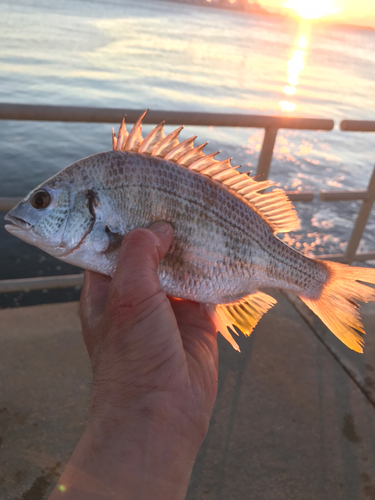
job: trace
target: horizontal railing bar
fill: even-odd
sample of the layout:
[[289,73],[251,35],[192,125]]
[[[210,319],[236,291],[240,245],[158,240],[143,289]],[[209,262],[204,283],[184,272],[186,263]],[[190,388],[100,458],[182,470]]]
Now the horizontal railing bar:
[[319,197],[321,201],[343,201],[360,200],[364,200],[368,199],[368,191],[326,191],[324,190],[320,192]]
[[0,293],[6,293],[26,291],[46,289],[55,289],[81,286],[83,282],[83,274],[78,274],[76,275],[71,275],[53,276],[33,278],[16,279],[4,280],[0,280]]
[[354,257],[353,261],[360,262],[366,261],[369,260],[374,260],[375,258],[375,252],[358,252]]
[[341,121],[340,127],[342,131],[365,132],[375,132],[375,121],[366,120],[345,120]]
[[[375,252],[360,252],[356,254],[352,260],[352,262],[363,262],[369,260],[375,260]],[[314,256],[314,258],[319,259],[336,261],[337,262],[346,262],[346,258],[345,254],[325,254],[327,255],[322,255]]]
[[22,198],[16,197],[1,197],[0,200],[0,212],[7,212],[10,210],[22,200]]
[[[179,111],[150,110],[142,123],[148,124],[157,124],[165,120],[167,125],[187,125],[210,126],[238,127],[277,128],[314,130],[332,130],[334,126],[334,121],[330,119],[254,115],[242,114],[210,113]],[[9,103],[0,103],[0,120],[26,120],[72,122],[120,123],[125,112],[127,116],[127,122],[134,123],[145,110],[118,108],[106,108],[63,106],[19,104]]]
[[345,255],[343,254],[325,254],[323,255],[319,255],[315,256],[314,254],[313,258],[320,260],[327,260],[332,261],[345,263]]
[[313,201],[314,197],[314,193],[313,193],[309,191],[286,191],[286,193],[291,201],[296,202],[309,202]]

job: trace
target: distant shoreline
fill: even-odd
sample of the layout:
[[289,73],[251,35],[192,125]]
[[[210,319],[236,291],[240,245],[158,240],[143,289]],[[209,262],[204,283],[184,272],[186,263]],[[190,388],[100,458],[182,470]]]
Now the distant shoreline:
[[[240,3],[232,4],[226,3],[228,2],[223,3],[213,0],[209,2],[206,0],[160,0],[163,1],[182,4],[214,9],[227,10],[233,12],[237,12],[252,15],[258,15],[266,17],[275,18],[285,21],[295,22],[299,23],[300,19],[296,16],[290,15],[286,13],[269,11],[269,10],[255,2],[251,4],[244,4],[247,8],[240,8],[242,7]],[[375,27],[337,22],[331,20],[317,19],[312,19],[311,22],[319,22],[320,24],[331,25],[340,28],[345,28],[369,31],[375,31]]]

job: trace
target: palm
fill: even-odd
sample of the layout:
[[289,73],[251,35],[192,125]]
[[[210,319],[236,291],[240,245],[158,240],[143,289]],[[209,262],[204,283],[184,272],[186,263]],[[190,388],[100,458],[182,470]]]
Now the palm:
[[218,373],[218,351],[216,337],[216,333],[212,323],[206,314],[202,314],[200,304],[193,302],[169,298],[170,302],[178,324],[182,341],[183,348],[185,352],[191,391],[196,396],[195,400],[195,404],[206,406],[208,411],[211,411],[216,397]]
[[[133,345],[133,335],[128,336],[122,327],[119,333],[120,343],[112,344],[113,340],[108,343],[107,332],[102,328],[110,282],[109,278],[96,273],[86,273],[90,280],[90,286],[85,286],[81,299],[81,316],[84,336],[90,359],[98,369],[104,359],[112,359],[110,368],[106,368],[106,377],[112,372],[112,378],[120,382],[121,388],[116,385],[115,391],[119,396],[126,387],[137,388],[138,399],[145,393],[167,391],[174,395],[173,405],[188,415],[201,410],[205,413],[211,413],[217,391],[218,353],[215,328],[206,314],[202,314],[200,304],[193,302],[169,297],[169,302],[164,295],[163,305],[157,308],[151,307],[155,311],[136,326],[132,326],[133,334],[136,329],[137,349]],[[156,328],[158,333],[149,335]],[[96,378],[101,376],[97,373]]]

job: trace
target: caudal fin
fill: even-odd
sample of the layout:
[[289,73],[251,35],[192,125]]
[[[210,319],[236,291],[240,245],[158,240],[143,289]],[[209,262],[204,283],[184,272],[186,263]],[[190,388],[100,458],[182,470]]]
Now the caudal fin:
[[310,299],[300,296],[301,300],[313,311],[332,332],[336,336],[349,348],[357,352],[363,352],[364,341],[362,337],[358,332],[365,334],[358,309],[359,307],[358,301],[364,302],[375,301],[375,289],[358,282],[359,281],[375,284],[375,269],[352,267],[342,264],[324,261],[330,272],[330,276],[319,298],[317,299]]

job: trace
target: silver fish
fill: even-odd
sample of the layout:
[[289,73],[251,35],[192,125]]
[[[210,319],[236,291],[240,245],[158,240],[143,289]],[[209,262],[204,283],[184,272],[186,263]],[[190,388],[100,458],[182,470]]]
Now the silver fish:
[[162,123],[142,138],[143,113],[129,134],[123,120],[118,135],[112,134],[113,150],[87,157],[67,167],[36,188],[6,215],[6,220],[13,224],[5,226],[10,233],[66,262],[111,276],[115,270],[119,248],[123,235],[135,228],[146,227],[159,220],[167,221],[174,227],[174,238],[170,250],[159,266],[159,276],[162,289],[169,295],[202,303],[224,337],[238,350],[237,344],[229,331],[235,326],[248,336],[263,314],[276,303],[275,299],[258,290],[263,287],[274,287],[297,294],[342,342],[355,351],[362,352],[364,330],[358,312],[358,301],[375,301],[375,290],[358,282],[375,283],[375,269],[354,268],[341,264],[310,259],[283,243],[274,234],[297,229],[299,224],[295,210],[284,192],[279,189],[264,191],[274,185],[270,180],[258,182],[231,166],[229,160],[214,161],[215,154],[205,155],[202,146],[194,147],[195,136],[180,143],[178,137],[181,128],[165,137]]

